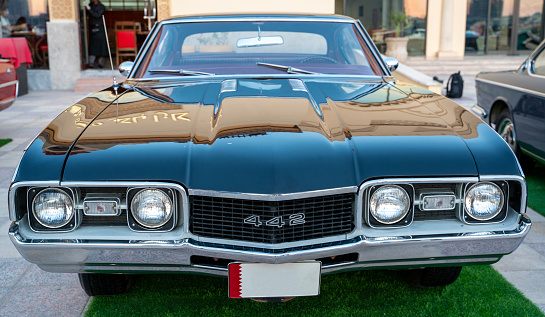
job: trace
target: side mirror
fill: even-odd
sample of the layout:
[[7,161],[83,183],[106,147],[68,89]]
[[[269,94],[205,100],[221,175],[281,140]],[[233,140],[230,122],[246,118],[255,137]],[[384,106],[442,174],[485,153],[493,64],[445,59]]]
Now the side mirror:
[[127,61],[120,64],[118,69],[121,74],[129,74],[131,71],[134,64],[134,62]]
[[384,57],[384,61],[387,66],[391,72],[395,71],[398,68],[399,64],[398,60],[396,58],[390,57]]

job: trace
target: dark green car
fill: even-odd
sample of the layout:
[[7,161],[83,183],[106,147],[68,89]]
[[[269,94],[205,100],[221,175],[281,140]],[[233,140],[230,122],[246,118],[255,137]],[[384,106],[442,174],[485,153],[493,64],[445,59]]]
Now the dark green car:
[[493,263],[517,248],[532,227],[526,209],[526,183],[514,153],[499,135],[471,112],[444,97],[415,86],[395,82],[391,74],[398,62],[390,58],[383,60],[359,21],[339,16],[263,15],[235,15],[173,18],[156,24],[134,63],[123,63],[120,69],[129,73],[121,87],[113,86],[81,100],[59,115],[28,147],[15,174],[9,194],[11,225],[9,236],[24,258],[49,272],[79,272],[82,285],[90,296],[124,293],[130,273],[182,272],[229,276],[229,297],[275,299],[318,294],[321,274],[358,269],[405,268],[419,286],[442,286],[455,281],[463,265]]

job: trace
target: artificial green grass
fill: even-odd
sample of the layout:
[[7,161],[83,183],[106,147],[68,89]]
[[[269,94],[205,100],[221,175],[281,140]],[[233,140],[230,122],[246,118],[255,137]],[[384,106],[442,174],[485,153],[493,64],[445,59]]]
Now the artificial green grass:
[[2,146],[7,144],[11,142],[13,140],[11,139],[0,139],[0,147],[2,147]]
[[420,289],[409,286],[393,271],[361,271],[322,276],[321,295],[314,297],[300,297],[285,303],[260,303],[245,299],[227,299],[227,279],[223,278],[192,275],[146,275],[138,276],[129,293],[122,296],[94,297],[84,316],[278,316],[522,316],[543,316],[540,310],[527,299],[490,266],[466,266],[456,282],[443,288]]
[[526,178],[528,190],[528,206],[541,214],[545,216],[545,165],[537,162],[535,166],[531,172],[525,174]]

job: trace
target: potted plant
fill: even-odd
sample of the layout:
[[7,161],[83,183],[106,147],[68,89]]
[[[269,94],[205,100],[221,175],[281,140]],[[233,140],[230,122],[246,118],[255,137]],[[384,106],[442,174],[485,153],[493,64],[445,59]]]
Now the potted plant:
[[395,27],[395,37],[390,37],[386,38],[386,49],[385,55],[387,56],[396,58],[400,62],[404,62],[407,58],[408,54],[407,50],[408,38],[402,37],[407,18],[406,14],[403,12],[392,12],[390,18]]

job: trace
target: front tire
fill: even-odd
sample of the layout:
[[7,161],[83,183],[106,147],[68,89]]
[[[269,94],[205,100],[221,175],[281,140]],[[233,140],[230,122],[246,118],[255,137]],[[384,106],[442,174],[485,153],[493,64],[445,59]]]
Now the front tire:
[[502,137],[511,148],[516,155],[522,168],[525,173],[531,171],[535,164],[535,160],[523,154],[518,145],[518,141],[515,130],[515,126],[512,117],[510,113],[506,108],[500,114],[496,122],[496,130],[498,134]]
[[117,295],[125,293],[129,288],[130,285],[129,280],[129,276],[122,274],[109,274],[87,273],[79,273],[79,278],[80,284],[84,291],[90,296],[96,296]]
[[452,284],[456,281],[462,269],[461,265],[456,267],[431,267],[419,269],[413,269],[404,271],[404,276],[410,284],[416,287],[440,287]]

